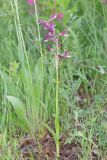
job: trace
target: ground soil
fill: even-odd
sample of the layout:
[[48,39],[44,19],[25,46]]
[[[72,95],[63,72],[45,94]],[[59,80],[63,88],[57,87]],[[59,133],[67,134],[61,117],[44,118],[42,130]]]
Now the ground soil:
[[[56,158],[56,153],[55,144],[54,140],[51,135],[47,132],[44,136],[45,137],[41,138],[40,143],[41,144],[37,145],[37,141],[36,143],[33,138],[27,137],[23,138],[23,140],[21,140],[20,144],[20,148],[19,148],[21,152],[20,160],[24,159],[25,160],[30,160],[32,156],[34,160],[55,160]],[[60,156],[59,160],[78,160],[79,145],[76,143],[69,144],[65,144],[65,136],[62,136],[60,140]]]
[[[64,135],[63,134],[60,140],[60,158],[56,158],[56,152],[55,143],[53,138],[49,132],[47,131],[43,137],[39,140],[39,143],[32,138],[31,138],[28,136],[25,137],[20,141],[19,148],[20,155],[19,160],[51,160],[79,160],[79,158],[78,158],[81,154],[80,149],[81,151],[81,145],[76,142],[74,142],[71,144],[66,144],[66,138],[68,138]],[[88,159],[90,160],[99,160],[98,157],[98,155],[93,151],[92,150],[91,156],[92,157]]]

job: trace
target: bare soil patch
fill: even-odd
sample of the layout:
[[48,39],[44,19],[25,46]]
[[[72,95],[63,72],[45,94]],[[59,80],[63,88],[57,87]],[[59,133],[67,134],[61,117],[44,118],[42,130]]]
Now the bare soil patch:
[[[40,139],[40,144],[38,145],[36,141],[35,143],[35,140],[29,137],[27,137],[23,138],[23,139],[20,143],[20,148],[21,154],[20,158],[21,160],[25,159],[26,160],[30,160],[31,158],[31,157],[35,160],[55,160],[56,158],[56,152],[55,143],[53,137],[48,133],[47,132],[41,140]],[[59,160],[78,160],[79,149],[79,145],[76,143],[69,144],[65,144],[65,138],[63,135],[60,140],[60,156]]]

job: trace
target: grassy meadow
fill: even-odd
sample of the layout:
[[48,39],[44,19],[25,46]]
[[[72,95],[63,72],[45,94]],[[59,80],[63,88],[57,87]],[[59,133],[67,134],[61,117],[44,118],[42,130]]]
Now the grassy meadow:
[[107,2],[102,0],[34,0],[34,2],[29,0],[0,0],[0,160],[76,160],[107,160]]

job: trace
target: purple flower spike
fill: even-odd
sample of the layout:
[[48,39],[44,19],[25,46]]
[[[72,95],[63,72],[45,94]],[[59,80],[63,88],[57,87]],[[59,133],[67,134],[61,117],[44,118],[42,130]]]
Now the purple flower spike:
[[55,55],[55,58],[58,58],[59,60],[62,59],[69,58],[72,56],[69,56],[68,51],[66,51],[62,54],[60,54],[60,51],[64,50],[63,49],[62,45],[63,47],[63,45],[60,41],[60,36],[67,37],[65,36],[69,36],[68,35],[66,31],[60,32],[62,33],[57,34],[57,32],[55,32],[55,24],[53,22],[54,19],[60,20],[65,16],[61,13],[57,13],[59,14],[53,14],[48,21],[40,20],[39,19],[39,24],[43,26],[42,27],[46,30],[46,34],[44,40],[44,42],[49,42],[47,46],[48,51],[54,51],[53,45],[57,46],[55,45],[57,45],[59,49],[58,53]]
[[34,5],[34,0],[27,0],[27,3],[30,5]]

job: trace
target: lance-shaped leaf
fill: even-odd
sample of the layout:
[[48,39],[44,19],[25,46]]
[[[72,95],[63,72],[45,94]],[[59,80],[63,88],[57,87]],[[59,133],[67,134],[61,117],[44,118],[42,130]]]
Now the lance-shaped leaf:
[[19,99],[13,96],[7,96],[8,101],[11,103],[16,114],[20,125],[19,127],[21,127],[24,131],[29,132],[30,130],[30,124],[27,117],[26,112],[25,106],[23,102]]

